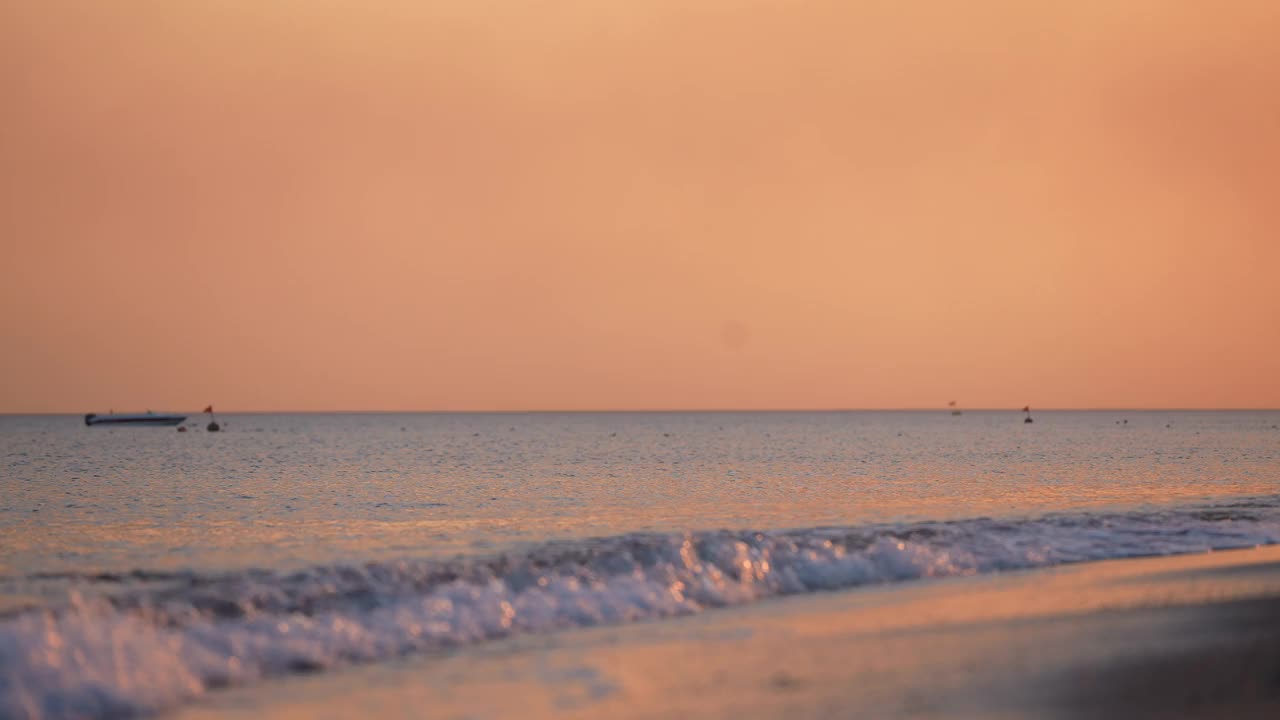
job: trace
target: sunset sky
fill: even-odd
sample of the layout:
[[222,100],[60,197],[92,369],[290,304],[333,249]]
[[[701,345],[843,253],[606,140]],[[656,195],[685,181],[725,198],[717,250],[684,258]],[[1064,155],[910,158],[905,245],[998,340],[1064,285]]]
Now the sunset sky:
[[0,413],[122,410],[414,410],[748,408],[1005,407],[1280,407],[1280,1],[1145,0],[1062,2],[619,0],[537,3],[508,0],[226,0],[218,2],[16,0],[0,4]]

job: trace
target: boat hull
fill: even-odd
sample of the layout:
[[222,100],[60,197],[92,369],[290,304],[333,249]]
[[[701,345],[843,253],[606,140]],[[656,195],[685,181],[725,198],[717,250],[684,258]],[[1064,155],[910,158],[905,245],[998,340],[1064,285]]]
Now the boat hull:
[[157,413],[98,415],[90,413],[86,415],[84,419],[86,425],[91,427],[100,425],[117,426],[174,426],[183,422],[187,416]]

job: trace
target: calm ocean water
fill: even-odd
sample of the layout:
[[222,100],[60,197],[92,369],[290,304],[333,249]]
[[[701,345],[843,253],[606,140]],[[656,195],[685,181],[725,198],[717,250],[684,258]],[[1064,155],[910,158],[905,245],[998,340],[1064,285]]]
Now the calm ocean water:
[[118,717],[176,706],[212,689],[529,632],[668,617],[773,596],[888,582],[1129,556],[1191,552],[1280,542],[1280,412],[1043,412],[1028,426],[1017,412],[968,412],[957,418],[945,412],[228,415],[223,434],[155,428],[86,428],[77,416],[0,416],[0,718]]

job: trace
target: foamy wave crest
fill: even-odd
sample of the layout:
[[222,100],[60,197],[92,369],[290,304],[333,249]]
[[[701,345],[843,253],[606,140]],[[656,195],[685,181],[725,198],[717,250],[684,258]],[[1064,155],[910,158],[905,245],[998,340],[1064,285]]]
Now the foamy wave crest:
[[504,556],[316,567],[298,571],[255,570],[223,574],[142,572],[65,578],[72,588],[62,602],[0,617],[0,717],[17,719],[129,717],[171,707],[216,688],[249,683],[270,677],[471,644],[508,635],[679,616],[768,597],[932,577],[963,575],[1102,559],[1244,547],[1280,542],[1280,497],[1170,510],[1104,514],[1058,514],[1023,520],[974,519],[965,521],[760,532],[711,531],[680,534],[639,534],[548,544]]

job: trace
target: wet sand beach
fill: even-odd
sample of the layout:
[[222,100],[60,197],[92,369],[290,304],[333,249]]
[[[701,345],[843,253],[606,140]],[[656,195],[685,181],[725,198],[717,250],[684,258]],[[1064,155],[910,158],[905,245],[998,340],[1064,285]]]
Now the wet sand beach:
[[666,622],[596,628],[527,637],[213,695],[177,714],[183,720],[340,717],[537,718],[787,718],[932,717],[965,718],[1276,717],[1280,710],[1280,546],[1227,552],[1087,563],[1024,572],[915,582],[775,600]]

